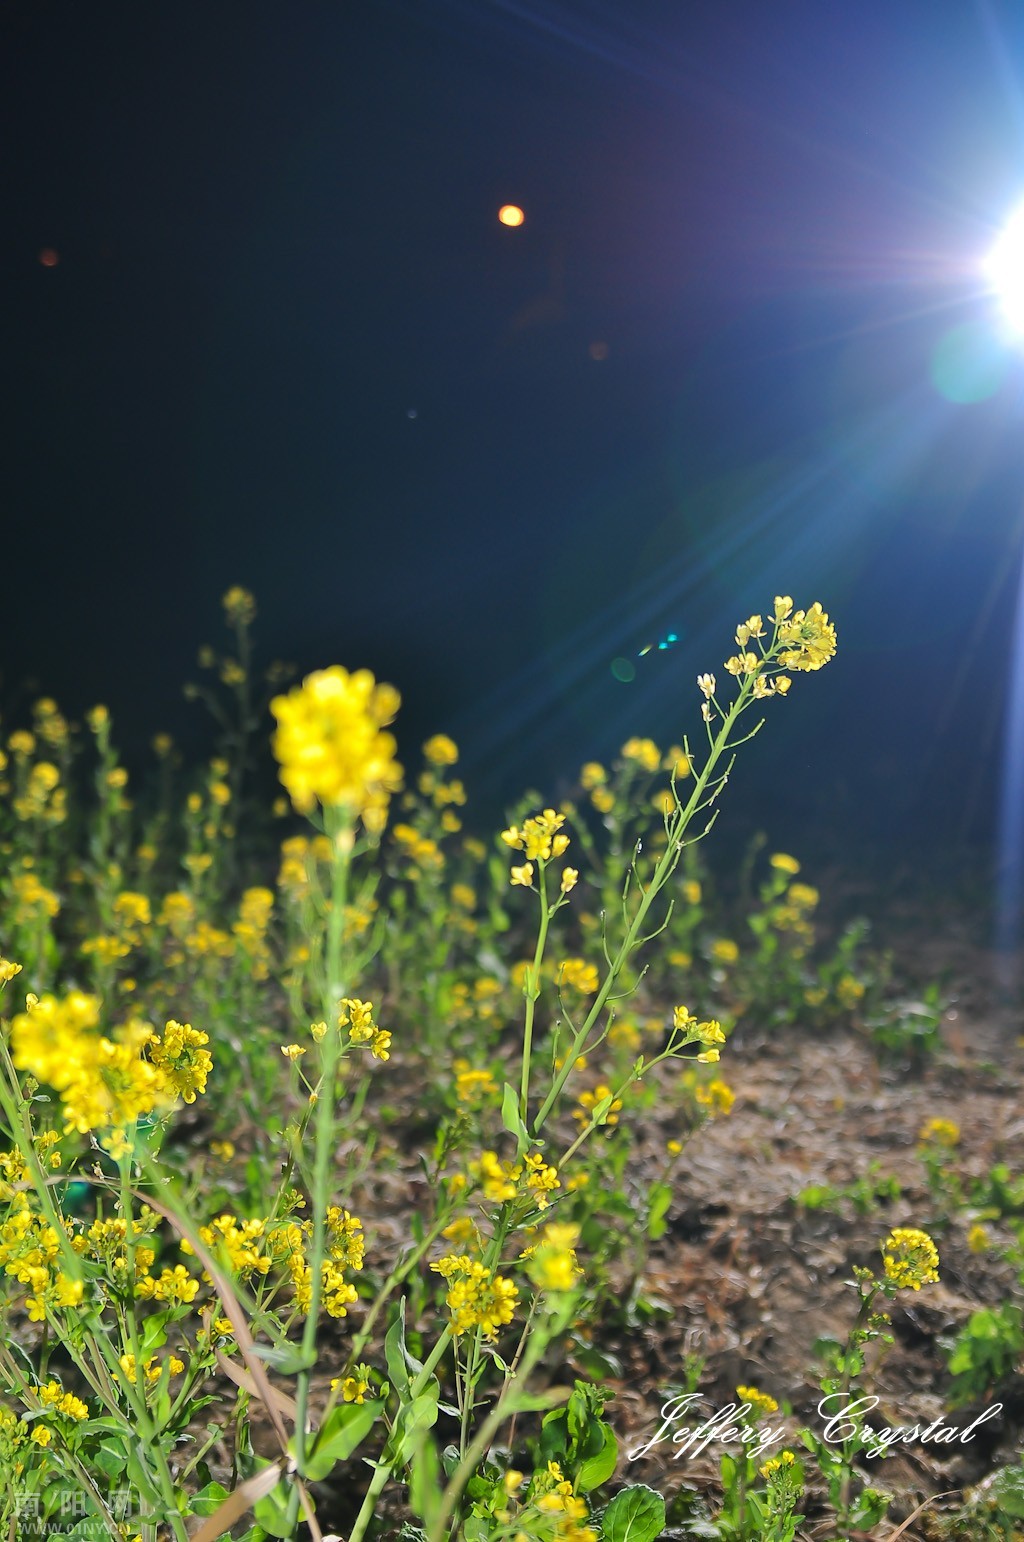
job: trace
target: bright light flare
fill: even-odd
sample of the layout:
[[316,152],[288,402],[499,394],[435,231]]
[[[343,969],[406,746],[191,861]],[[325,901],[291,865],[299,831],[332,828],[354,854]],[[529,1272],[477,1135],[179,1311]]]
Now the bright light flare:
[[509,204],[501,207],[498,212],[498,218],[501,223],[509,227],[519,227],[526,221],[524,211],[518,206]]
[[1005,316],[1015,333],[1024,335],[1024,203],[1011,217],[1004,231],[986,260],[985,271],[993,290],[998,298]]

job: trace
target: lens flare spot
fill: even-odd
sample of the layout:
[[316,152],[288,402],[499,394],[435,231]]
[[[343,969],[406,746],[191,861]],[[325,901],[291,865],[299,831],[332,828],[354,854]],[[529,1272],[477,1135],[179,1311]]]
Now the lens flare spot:
[[519,206],[512,204],[502,205],[498,212],[498,220],[504,225],[510,227],[519,227],[526,221],[524,211]]
[[41,249],[38,255],[38,260],[41,265],[48,268],[52,268],[57,266],[60,260],[58,252],[52,248],[46,247]]
[[636,673],[635,665],[630,660],[620,656],[613,660],[610,667],[611,673],[615,679],[623,683],[630,683],[635,679]]
[[951,402],[964,405],[980,402],[995,394],[1006,375],[1008,363],[1007,353],[989,328],[980,322],[971,322],[953,328],[941,338],[932,355],[930,370],[932,383],[939,394]]

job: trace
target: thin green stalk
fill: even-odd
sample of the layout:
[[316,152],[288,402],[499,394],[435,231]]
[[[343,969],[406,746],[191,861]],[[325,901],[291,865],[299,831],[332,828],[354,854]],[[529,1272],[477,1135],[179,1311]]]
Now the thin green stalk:
[[541,916],[537,942],[527,988],[523,1043],[520,1100],[520,1117],[525,1126],[528,1117],[529,1093],[533,1031],[536,1003],[540,993],[540,973],[546,944],[550,915],[547,899],[545,863],[540,863],[539,868],[539,889]]
[[[876,1285],[862,1297],[858,1314],[847,1340],[844,1358],[844,1368],[840,1386],[841,1406],[845,1407],[848,1400],[852,1378],[850,1366],[851,1347],[859,1344],[859,1333],[868,1320],[877,1291]],[[852,1473],[853,1448],[857,1440],[857,1430],[842,1445],[842,1463],[843,1471],[840,1485],[838,1513],[841,1524],[848,1525],[849,1502]]]
[[[441,1504],[428,1533],[428,1542],[441,1542],[466,1485],[484,1457],[497,1430],[518,1408],[520,1401],[520,1388],[506,1383],[506,1387],[495,1406],[485,1419],[444,1490]],[[520,1385],[525,1381],[548,1342],[543,1334],[538,1333],[529,1345],[523,1358]],[[554,1407],[568,1398],[568,1388],[551,1388],[541,1396],[546,1407]],[[354,1531],[348,1542],[358,1542]],[[456,1527],[451,1534],[454,1541]]]
[[[376,1465],[362,1505],[348,1536],[348,1542],[361,1542],[375,1510],[377,1501],[392,1476],[396,1462],[386,1447]],[[406,1406],[411,1406],[426,1386],[452,1337],[452,1330],[450,1322],[441,1334],[422,1369],[410,1385]]]
[[305,1367],[298,1376],[296,1395],[295,1453],[298,1470],[302,1473],[307,1441],[307,1417],[311,1372],[314,1361],[322,1290],[322,1267],[326,1229],[326,1213],[330,1192],[330,1165],[334,1141],[336,1076],[341,1050],[337,1018],[345,986],[342,976],[342,934],[352,848],[352,831],[347,815],[339,810],[328,810],[327,830],[333,849],[332,890],[327,922],[326,974],[322,1006],[328,1029],[322,1041],[323,1068],[314,1127],[314,1162],[312,1187],[313,1233],[310,1254],[311,1277],[309,1310],[303,1330],[302,1348]]
[[753,689],[752,680],[748,679],[742,686],[712,746],[708,759],[696,781],[687,804],[676,815],[665,851],[658,863],[650,883],[642,893],[637,909],[587,1016],[564,1059],[562,1067],[553,1082],[534,1123],[534,1137],[538,1136],[559,1098],[565,1084],[572,1072],[577,1057],[605,1006],[616,980],[636,947],[648,910],[679,861],[684,833],[700,805],[716,765],[729,747],[729,737],[736,720],[748,704]]
[[[156,1477],[165,1509],[165,1519],[181,1542],[187,1542],[188,1533],[176,1501],[174,1485],[159,1434],[150,1418],[147,1406],[142,1358],[133,1303],[129,1301],[124,1314],[124,1325],[128,1347],[134,1366],[135,1397],[132,1401],[136,1429],[156,1468]],[[135,1278],[135,1242],[131,1182],[131,1157],[123,1154],[118,1161],[122,1215],[125,1220],[126,1285],[131,1289]]]

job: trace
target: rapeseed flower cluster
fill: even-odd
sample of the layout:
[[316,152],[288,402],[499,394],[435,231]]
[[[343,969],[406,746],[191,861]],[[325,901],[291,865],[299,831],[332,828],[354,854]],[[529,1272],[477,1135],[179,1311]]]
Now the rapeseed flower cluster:
[[300,813],[311,813],[317,805],[345,811],[351,819],[361,819],[369,830],[379,832],[386,822],[389,799],[402,785],[402,769],[395,759],[396,742],[386,730],[396,715],[401,699],[392,686],[378,683],[368,669],[350,673],[338,665],[309,675],[298,688],[273,699],[270,705],[278,723],[272,746],[280,765],[280,778]]
[[338,1016],[338,1025],[341,1030],[347,1029],[349,1042],[354,1045],[367,1045],[374,1058],[385,1062],[390,1058],[391,1032],[380,1028],[373,1019],[373,1008],[372,1003],[354,998],[344,998]]
[[48,1309],[77,1306],[83,1298],[83,1282],[66,1273],[61,1266],[62,1241],[54,1227],[31,1209],[28,1193],[21,1191],[14,1195],[7,1217],[0,1226],[0,1266],[6,1275],[29,1287],[25,1305],[29,1319],[34,1322],[44,1322]]
[[896,1228],[890,1233],[882,1247],[885,1278],[895,1289],[909,1288],[916,1291],[926,1284],[939,1282],[939,1259],[935,1244],[927,1233],[915,1228]]
[[511,1322],[518,1297],[518,1289],[512,1281],[488,1270],[483,1263],[466,1255],[448,1254],[430,1266],[448,1282],[446,1302],[451,1312],[453,1334],[458,1337],[478,1327],[486,1339],[496,1339],[499,1328]]
[[[792,682],[786,671],[816,671],[834,656],[836,649],[836,629],[817,601],[807,611],[794,609],[790,596],[775,596],[773,614],[767,621],[759,614],[752,615],[736,629],[735,640],[740,651],[726,660],[724,666],[728,674],[750,683],[754,699],[787,695]],[[704,672],[696,680],[704,699],[702,714],[706,722],[712,721],[716,687],[715,675]],[[757,651],[749,647],[752,641]]]
[[574,1289],[583,1276],[575,1250],[580,1234],[580,1226],[570,1223],[552,1222],[545,1226],[538,1241],[526,1248],[520,1255],[520,1259],[526,1262],[529,1276],[538,1289],[548,1292],[564,1292]]
[[112,1029],[109,1037],[100,1030],[101,998],[74,990],[62,999],[49,995],[28,998],[26,1011],[16,1014],[11,1022],[11,1055],[14,1066],[53,1088],[62,1099],[65,1132],[97,1133],[115,1156],[126,1148],[125,1131],[141,1117],[170,1108],[179,1097],[190,1103],[205,1089],[212,1062],[206,1034],[170,1019],[161,1038],[148,1024],[134,1019]]
[[[501,832],[501,838],[509,848],[523,852],[528,860],[511,869],[510,882],[513,886],[532,887],[536,862],[543,867],[550,861],[563,856],[570,843],[569,836],[561,832],[566,816],[548,807],[541,813],[526,819],[521,827],[514,824]],[[560,894],[564,897],[575,887],[579,876],[577,868],[565,867],[560,878]]]
[[753,1418],[758,1419],[778,1411],[779,1405],[775,1399],[754,1386],[738,1385],[736,1389],[736,1395],[740,1403],[749,1405],[750,1414]]
[[515,1534],[526,1536],[539,1534],[556,1542],[597,1542],[598,1534],[594,1528],[583,1524],[588,1518],[588,1508],[585,1500],[574,1492],[573,1484],[565,1477],[559,1462],[550,1461],[543,1470],[535,1474],[528,1491],[527,1502],[537,1518],[531,1524],[523,1513],[516,1518],[521,1528],[525,1520],[530,1528]]

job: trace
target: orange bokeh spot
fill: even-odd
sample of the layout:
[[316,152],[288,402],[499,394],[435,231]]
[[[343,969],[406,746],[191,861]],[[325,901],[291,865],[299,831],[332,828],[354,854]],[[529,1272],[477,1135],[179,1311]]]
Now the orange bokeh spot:
[[498,218],[501,223],[510,227],[516,227],[522,225],[525,220],[524,210],[515,205],[503,205],[498,212]]
[[40,251],[38,261],[45,267],[52,268],[58,265],[59,261],[59,254],[55,249],[46,247]]

